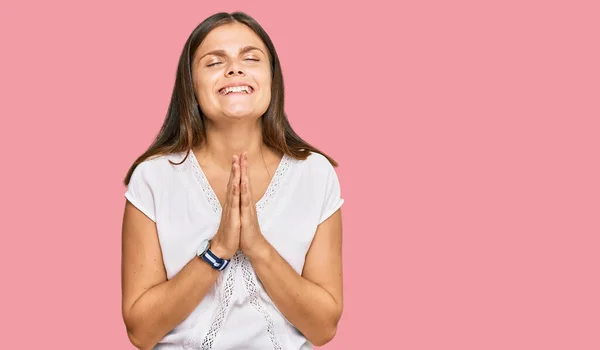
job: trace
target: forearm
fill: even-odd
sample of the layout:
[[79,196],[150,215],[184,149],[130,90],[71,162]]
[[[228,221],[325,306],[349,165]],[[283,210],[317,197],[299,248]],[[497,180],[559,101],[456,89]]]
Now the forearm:
[[125,316],[125,321],[129,337],[134,345],[141,349],[150,349],[165,335],[183,321],[198,305],[215,282],[220,272],[214,269],[208,264],[198,258],[194,258],[173,278],[146,291],[139,297]]
[[286,318],[314,345],[323,345],[333,338],[337,328],[337,324],[341,316],[342,306],[338,304],[331,294],[321,287],[302,277],[282,258],[272,245],[267,242],[249,256],[255,271],[273,302]]

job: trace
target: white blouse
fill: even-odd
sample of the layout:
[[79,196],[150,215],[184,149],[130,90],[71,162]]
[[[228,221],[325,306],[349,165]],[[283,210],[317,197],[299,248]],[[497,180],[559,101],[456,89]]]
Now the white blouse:
[[[246,256],[239,250],[204,298],[185,320],[166,335],[154,349],[261,349],[307,350],[313,348],[305,337],[282,315],[263,288]],[[138,165],[133,173],[125,195],[130,202],[156,223],[165,268],[169,279],[173,278],[191,259],[195,258],[198,246],[203,240],[212,238],[219,227],[221,206],[194,155],[192,151],[182,165],[170,165],[169,159],[178,163],[185,157],[185,153],[154,157]],[[339,181],[334,168],[322,154],[313,153],[305,160],[297,160],[284,155],[264,195],[256,205],[258,220],[263,234],[285,260],[301,275],[305,258],[318,225],[340,208],[344,201],[341,197]]]

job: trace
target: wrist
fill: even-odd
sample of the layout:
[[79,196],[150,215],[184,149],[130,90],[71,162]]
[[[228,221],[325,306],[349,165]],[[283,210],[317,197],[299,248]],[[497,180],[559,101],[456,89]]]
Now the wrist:
[[217,239],[211,241],[209,249],[213,254],[222,259],[225,259],[229,260],[231,259],[235,252],[232,252],[228,249]]
[[271,260],[270,259],[271,252],[273,248],[270,244],[265,238],[261,236],[261,238],[255,242],[250,246],[244,252],[249,259],[254,263],[258,263],[263,262]]

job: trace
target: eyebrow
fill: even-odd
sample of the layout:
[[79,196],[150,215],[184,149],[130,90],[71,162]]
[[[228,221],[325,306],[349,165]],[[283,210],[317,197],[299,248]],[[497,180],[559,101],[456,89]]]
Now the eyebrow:
[[[206,53],[199,58],[198,61],[202,60],[205,57],[209,55],[221,56],[222,57],[227,56],[226,52],[223,50],[218,49],[220,50],[213,50]],[[257,50],[264,54],[265,54],[260,48],[253,46],[246,46],[241,49],[240,50],[239,54],[242,54],[250,51]]]

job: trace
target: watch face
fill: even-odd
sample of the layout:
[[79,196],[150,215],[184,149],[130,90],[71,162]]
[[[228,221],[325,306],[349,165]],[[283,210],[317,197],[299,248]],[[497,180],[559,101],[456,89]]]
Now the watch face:
[[198,248],[198,252],[197,250],[198,255],[200,255],[204,253],[207,249],[209,245],[209,241],[207,240],[205,240],[201,242]]

